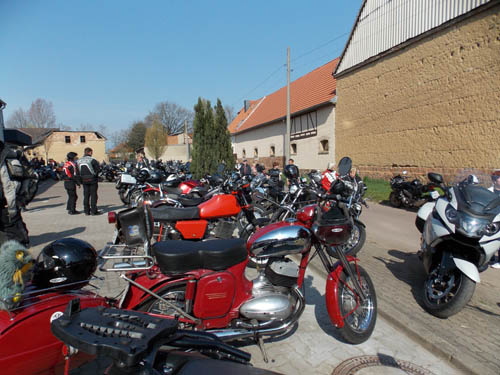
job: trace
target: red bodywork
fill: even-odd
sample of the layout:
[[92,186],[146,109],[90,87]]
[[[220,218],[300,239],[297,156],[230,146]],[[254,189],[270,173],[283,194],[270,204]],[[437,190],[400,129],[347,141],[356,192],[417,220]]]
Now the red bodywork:
[[212,219],[225,217],[229,217],[238,215],[241,210],[241,207],[238,202],[234,195],[224,194],[219,194],[221,195],[216,195],[209,200],[200,204],[199,206],[200,216],[201,219]]
[[181,234],[183,238],[187,240],[192,239],[201,239],[204,237],[208,223],[207,220],[186,220],[184,221],[176,221],[175,227]]
[[[62,374],[64,370],[64,358],[62,354],[63,343],[54,337],[50,330],[50,321],[54,313],[64,312],[69,301],[76,298],[80,298],[81,308],[100,306],[108,306],[105,299],[90,292],[83,291],[79,293],[56,293],[44,294],[37,297],[35,303],[23,308],[11,312],[11,316],[5,311],[0,311],[0,372],[5,375],[56,374]],[[71,358],[71,366],[75,367],[90,359],[89,356],[80,353]]]
[[182,191],[182,194],[187,194],[191,192],[191,191],[194,187],[198,187],[204,185],[200,182],[195,180],[188,180],[179,184],[178,188]]

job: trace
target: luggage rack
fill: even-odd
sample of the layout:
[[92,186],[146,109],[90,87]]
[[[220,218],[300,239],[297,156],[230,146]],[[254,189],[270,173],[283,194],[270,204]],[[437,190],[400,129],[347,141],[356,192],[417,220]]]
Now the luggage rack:
[[[152,268],[154,264],[154,259],[147,250],[148,245],[142,246],[116,245],[109,244],[99,252],[99,270],[103,272],[122,272],[142,270],[148,270]],[[110,269],[105,267],[108,261],[114,261]]]

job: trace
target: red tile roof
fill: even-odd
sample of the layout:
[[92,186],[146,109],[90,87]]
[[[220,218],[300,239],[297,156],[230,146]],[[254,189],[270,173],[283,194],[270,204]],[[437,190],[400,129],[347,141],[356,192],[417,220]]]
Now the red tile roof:
[[[303,76],[294,81],[290,85],[290,95],[291,107],[290,111],[292,115],[296,113],[330,101],[336,94],[336,79],[331,75],[340,58],[337,58]],[[229,126],[229,130],[233,135],[250,129],[257,126],[271,122],[286,116],[286,86],[285,86],[273,93],[257,100],[252,100],[249,107],[246,112],[242,108]]]

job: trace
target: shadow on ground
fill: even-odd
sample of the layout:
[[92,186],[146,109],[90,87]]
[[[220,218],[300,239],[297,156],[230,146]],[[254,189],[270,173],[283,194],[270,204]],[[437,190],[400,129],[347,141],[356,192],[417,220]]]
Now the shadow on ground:
[[85,231],[86,227],[79,227],[67,230],[58,232],[48,232],[40,235],[30,236],[30,246],[36,246],[48,243],[56,240],[75,235],[81,233]]
[[388,257],[373,257],[386,265],[388,270],[399,280],[403,281],[411,287],[411,291],[416,302],[423,308],[422,289],[425,278],[425,271],[421,262],[415,253],[410,253],[393,249],[388,251]]
[[[50,180],[47,180],[39,182],[38,189],[36,195],[37,197],[45,192],[54,185],[58,183],[60,181]],[[47,198],[42,198],[45,199]]]

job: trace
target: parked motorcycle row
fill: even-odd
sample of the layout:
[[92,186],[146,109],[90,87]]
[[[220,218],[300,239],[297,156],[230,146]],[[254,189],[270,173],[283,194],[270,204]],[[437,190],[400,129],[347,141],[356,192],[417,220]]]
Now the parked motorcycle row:
[[[35,263],[32,281],[22,294],[5,301],[9,308],[0,312],[0,365],[10,373],[35,373],[34,368],[50,371],[65,365],[65,359],[70,359],[71,367],[85,359],[75,348],[95,354],[109,353],[108,349],[97,349],[99,339],[92,338],[92,333],[108,338],[114,331],[136,326],[136,320],[155,316],[155,324],[173,325],[170,319],[175,319],[178,330],[188,330],[180,335],[186,337],[199,331],[207,333],[205,340],[213,341],[214,348],[196,344],[196,339],[188,339],[179,350],[198,351],[200,355],[247,363],[249,358],[227,344],[242,339],[256,339],[266,360],[263,338],[283,336],[293,328],[305,309],[304,282],[305,272],[313,257],[318,257],[329,275],[326,287],[325,302],[331,322],[346,341],[356,345],[365,341],[372,335],[378,310],[373,282],[355,257],[344,252],[351,235],[354,219],[349,213],[350,195],[347,185],[340,179],[330,192],[315,191],[315,201],[294,199],[280,203],[290,205],[294,209],[286,211],[295,217],[273,222],[266,216],[257,217],[254,212],[250,178],[220,169],[217,176],[208,176],[199,194],[200,204],[188,206],[182,199],[195,199],[190,193],[184,194],[179,186],[165,191],[167,197],[155,202],[144,200],[140,204],[109,215],[109,221],[116,225],[115,243],[98,252],[87,242],[71,238],[56,241],[45,247]],[[56,319],[69,301],[76,301],[82,309],[101,306],[95,314],[109,312],[114,318],[126,314],[137,314],[121,323],[115,318],[108,324],[101,318],[76,326],[85,327],[87,333],[72,339],[52,331],[66,342],[66,347],[50,333],[49,321],[60,322],[66,328],[70,313],[66,318]],[[128,285],[118,300],[104,299],[90,289],[91,280],[97,268],[106,272],[119,272]],[[305,190],[306,182],[298,179],[298,169],[285,169],[284,174],[294,181],[286,194],[294,196],[292,186]],[[242,211],[246,220],[241,226],[248,237],[241,238],[228,230],[228,222],[234,223]],[[250,257],[256,260],[257,276],[251,281],[244,272]],[[136,353],[132,362],[126,362],[127,366],[145,365],[144,357]],[[350,168],[350,159],[345,159],[338,168],[345,176]],[[122,353],[117,355],[118,367],[123,370],[126,359]],[[37,327],[38,336],[25,339],[33,327]],[[25,254],[19,248],[13,257],[19,261]],[[122,337],[130,339],[137,336],[121,332]],[[168,353],[163,353],[164,365],[168,362]],[[121,309],[127,312],[115,312],[107,309]],[[160,230],[167,230],[167,236],[160,235]],[[138,311],[150,314],[143,318]]]
[[[306,305],[304,279],[311,260],[317,256],[326,273],[325,303],[330,321],[347,343],[358,344],[369,339],[376,325],[377,301],[374,286],[367,272],[355,256],[361,250],[366,238],[365,226],[360,220],[366,187],[361,181],[350,178],[351,160],[343,157],[338,166],[337,177],[327,192],[323,187],[324,175],[315,171],[301,179],[296,166],[288,165],[282,171],[287,183],[273,170],[253,176],[242,176],[221,166],[215,175],[194,181],[182,164],[137,169],[127,166],[117,172],[116,187],[121,197],[128,198],[128,208],[108,214],[108,221],[115,226],[114,237],[108,246],[98,252],[88,242],[70,238],[55,241],[44,248],[34,263],[25,249],[14,249],[12,256],[15,271],[12,279],[16,284],[33,263],[33,276],[22,292],[0,300],[4,308],[0,313],[0,365],[5,373],[61,373],[99,356],[110,357],[113,362],[107,374],[191,374],[214,368],[220,373],[266,374],[271,372],[250,367],[250,355],[232,346],[237,340],[254,339],[267,362],[264,338],[286,337],[300,319]],[[429,173],[428,177],[433,187],[427,202],[421,205],[415,224],[422,235],[421,258],[428,275],[423,286],[425,308],[433,315],[444,318],[459,312],[472,297],[479,275],[500,245],[500,198],[480,185],[476,175],[466,176],[447,186],[440,175]],[[102,298],[91,286],[97,269],[106,273],[118,273],[127,286],[116,299]],[[256,276],[250,280],[246,267],[254,267]],[[441,197],[435,186],[445,193]],[[31,335],[36,326],[38,335]]]

